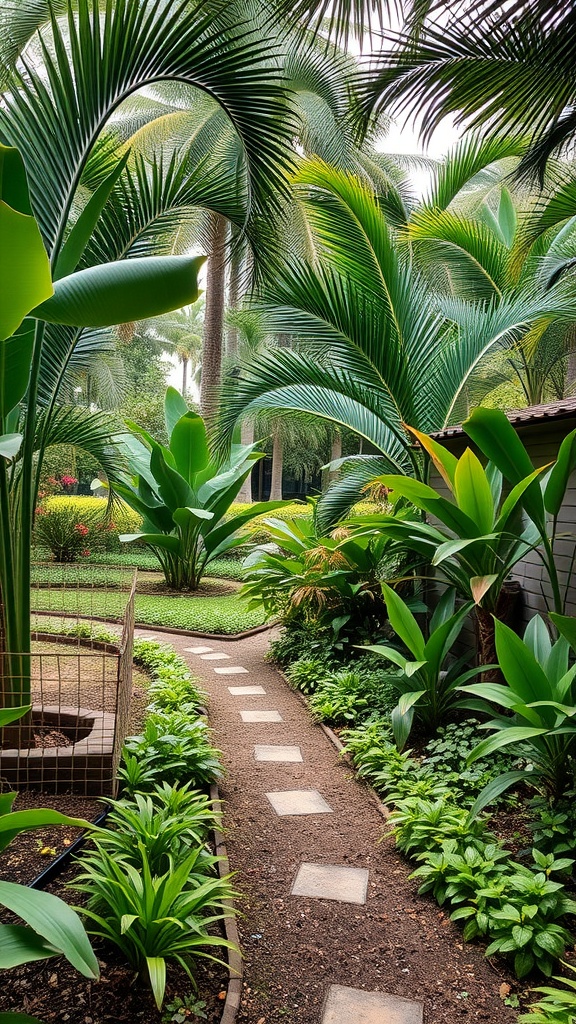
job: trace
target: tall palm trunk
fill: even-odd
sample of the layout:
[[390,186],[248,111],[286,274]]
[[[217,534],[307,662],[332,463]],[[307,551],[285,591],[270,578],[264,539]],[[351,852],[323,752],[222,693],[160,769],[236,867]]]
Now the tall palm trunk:
[[200,400],[202,414],[209,424],[214,422],[218,409],[218,390],[221,378],[222,348],[226,271],[226,244],[228,225],[226,218],[212,211],[209,215],[209,256],[207,273],[206,299],[203,336],[202,363]]
[[[252,472],[244,482],[238,494],[237,500],[240,502],[252,503]],[[241,445],[252,445],[254,442],[254,426],[252,422],[243,422],[241,426]]]
[[282,490],[283,464],[283,439],[278,424],[276,424],[273,439],[272,470],[269,500],[281,500],[283,495]]
[[[242,279],[243,257],[242,251],[237,242],[238,229],[232,226],[230,237],[231,251],[229,272],[227,309],[233,310],[239,307],[242,292]],[[229,324],[226,335],[226,353],[228,357],[235,358],[238,353],[239,333],[235,326]]]
[[189,360],[184,356],[182,359],[182,394],[185,398],[187,390],[187,378],[188,364]]

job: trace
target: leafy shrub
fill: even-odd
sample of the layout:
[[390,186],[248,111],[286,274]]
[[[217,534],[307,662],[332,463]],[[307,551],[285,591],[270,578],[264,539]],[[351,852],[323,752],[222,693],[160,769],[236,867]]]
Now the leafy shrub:
[[148,852],[142,843],[138,843],[139,868],[135,868],[127,859],[110,854],[96,838],[94,851],[82,857],[82,871],[73,886],[89,896],[83,912],[91,923],[90,932],[116,945],[134,969],[148,978],[158,1009],[162,1006],[166,982],[166,960],[175,960],[193,978],[192,959],[194,955],[217,959],[206,951],[208,947],[225,947],[230,945],[223,937],[209,932],[210,925],[223,918],[228,911],[224,902],[233,896],[228,878],[208,877],[198,867],[205,857],[204,848],[198,847],[165,874],[157,875],[153,873]]
[[[166,784],[156,787],[148,796],[136,792],[131,800],[110,801],[112,808],[107,819],[107,828],[98,832],[96,845],[116,859],[126,861],[140,871],[142,864],[142,851],[145,851],[151,872],[159,875],[174,869],[195,847],[204,847],[209,830],[215,826],[219,820],[208,797],[204,794],[191,789],[189,784],[179,787]],[[216,860],[205,851],[197,866],[198,885],[204,875],[210,875]]]
[[421,764],[433,773],[442,777],[443,781],[458,791],[468,802],[472,802],[483,788],[493,779],[517,765],[517,758],[505,752],[497,752],[490,759],[476,761],[471,765],[467,765],[467,759],[482,737],[478,722],[475,718],[461,722],[449,724],[438,728],[438,735],[427,743]]
[[267,659],[283,667],[287,666],[301,658],[317,658],[324,661],[328,665],[336,665],[337,661],[331,647],[332,631],[328,628],[314,621],[307,621],[291,620],[282,630],[279,636],[271,641],[266,655]]
[[[127,738],[124,748],[124,756],[132,756],[146,769],[148,781],[159,782],[163,780],[173,784],[183,780],[190,780],[197,786],[208,785],[223,775],[218,753],[211,744],[210,733],[206,722],[199,719],[192,721],[186,711],[151,712],[146,719],[142,734]],[[118,772],[127,789],[133,785],[123,765]]]
[[[116,503],[111,515],[107,499],[103,498],[61,495],[47,497],[37,512],[35,527],[35,542],[48,548],[57,562],[72,562],[86,552],[91,553],[96,550],[113,551],[120,549],[119,533],[138,531],[142,518],[123,503]],[[84,527],[87,531],[77,529],[78,525]]]
[[326,680],[329,676],[329,670],[325,661],[319,658],[301,658],[290,665],[286,672],[286,674],[292,686],[305,694],[310,694],[314,692],[320,684]]
[[[554,978],[565,987],[559,988],[549,986],[536,988],[534,991],[544,996],[538,1003],[532,1005],[529,1013],[520,1016],[519,1023],[526,1024],[574,1024],[576,1017],[576,980],[569,978]],[[564,964],[572,973],[576,974],[575,968],[568,964]]]
[[342,669],[329,675],[319,683],[309,700],[309,706],[315,719],[337,725],[341,725],[360,722],[374,712],[382,714],[389,713],[397,702],[397,692],[387,673],[363,673],[360,662],[355,669]]
[[530,801],[528,806],[535,816],[533,821],[529,823],[534,845],[544,853],[552,853],[556,856],[565,853],[576,854],[576,816],[574,810],[574,793],[567,793],[565,799],[558,801],[553,805],[544,797],[535,797]]

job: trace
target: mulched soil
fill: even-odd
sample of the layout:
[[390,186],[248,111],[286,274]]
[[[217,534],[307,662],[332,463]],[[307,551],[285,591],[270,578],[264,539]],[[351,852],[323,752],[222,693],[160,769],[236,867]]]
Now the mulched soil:
[[[318,1024],[329,984],[384,991],[424,1002],[426,1024],[453,1024],[458,1021],[512,1024],[518,1013],[503,1004],[503,995],[519,989],[501,961],[486,961],[482,947],[462,942],[461,931],[432,900],[417,896],[417,884],[409,878],[411,868],[396,851],[391,839],[382,839],[385,826],[370,790],[360,783],[278,672],[263,660],[270,635],[261,634],[242,641],[213,642],[214,649],[233,655],[233,663],[250,669],[250,675],[233,677],[214,674],[211,664],[184,652],[190,641],[179,637],[167,637],[188,661],[210,696],[210,718],[217,744],[223,751],[228,775],[220,790],[226,803],[227,846],[232,869],[237,872],[237,888],[242,892],[240,930],[245,969],[244,992],[237,1024]],[[367,867],[371,873],[366,907],[290,896],[290,889],[301,861]],[[267,790],[318,789],[334,810],[335,814],[277,818],[265,796]],[[304,764],[255,763],[255,743],[300,744]],[[247,708],[280,710],[283,724],[243,724],[238,711]],[[261,683],[266,687],[266,696],[231,697],[226,687],[230,684]]]
[[[163,1018],[156,1008],[150,992],[114,949],[96,940],[93,944],[100,965],[101,977],[97,983],[80,976],[63,957],[23,966],[3,975],[0,991],[0,1012],[16,1011],[38,1016],[43,1023],[68,1022],[72,1024],[160,1024]],[[20,834],[0,856],[0,879],[28,884],[82,833],[81,828],[53,827]],[[212,1024],[220,1020],[228,983],[228,970],[221,965],[198,959],[195,976],[198,992],[182,969],[169,966],[165,1008],[176,997],[192,995],[205,1002],[207,1019]],[[72,816],[93,820],[103,811],[102,803],[69,794],[58,796],[42,793],[23,793],[18,795],[14,808],[20,810],[36,807],[50,807]],[[68,888],[79,868],[71,862],[46,889],[70,903],[83,904],[83,895]],[[3,913],[2,918],[7,923],[11,917]]]

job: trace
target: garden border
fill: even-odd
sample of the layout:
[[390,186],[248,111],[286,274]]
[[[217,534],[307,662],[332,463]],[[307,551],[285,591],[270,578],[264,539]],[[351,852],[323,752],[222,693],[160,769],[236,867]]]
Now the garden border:
[[[253,636],[271,629],[277,625],[276,621],[260,625],[239,633],[229,634],[210,633],[183,629],[147,623],[134,622],[134,628],[140,630],[147,630],[166,633],[181,636],[189,636],[201,639],[211,639],[225,641],[240,640],[247,639]],[[106,624],[117,625],[121,624],[121,618],[90,616],[79,616],[73,613],[49,611],[35,609],[33,614],[50,618],[72,619],[77,622],[88,622],[92,621]]]
[[[234,944],[234,948],[227,948],[229,975],[227,992],[221,1017],[220,1024],[235,1024],[241,1001],[243,981],[243,959],[240,949],[240,940],[234,910],[234,900],[228,898],[222,902],[232,912],[224,916],[224,926],[227,940]],[[220,828],[214,828],[215,852],[219,858],[218,867],[220,878],[230,874],[230,864],[224,838],[224,833]],[[223,809],[223,801],[220,795],[218,784],[213,782],[210,787],[210,796],[215,808],[221,813]]]

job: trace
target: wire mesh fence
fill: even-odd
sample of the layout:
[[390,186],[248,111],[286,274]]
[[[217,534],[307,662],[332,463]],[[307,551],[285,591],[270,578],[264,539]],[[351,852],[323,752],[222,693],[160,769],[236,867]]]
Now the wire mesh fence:
[[69,791],[85,795],[115,795],[117,770],[128,724],[132,691],[132,658],[136,573],[127,574],[126,589],[114,591],[112,596],[121,598],[121,632],[117,643],[104,642],[93,635],[91,627],[90,604],[81,591],[105,593],[100,586],[83,588],[66,565],[63,590],[71,597],[65,612],[58,605],[58,592],[52,577],[49,585],[36,588],[46,599],[43,608],[37,603],[31,655],[18,655],[0,651],[0,707],[32,705],[31,712],[3,729],[0,755],[0,782],[13,788],[28,788],[60,793]]

